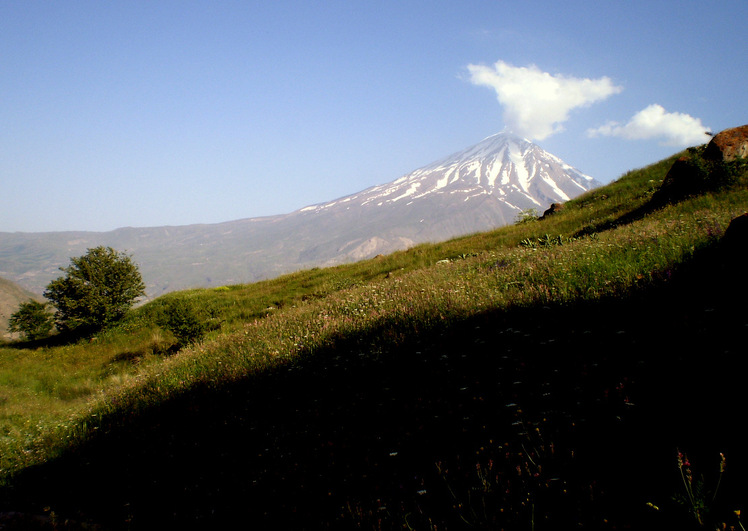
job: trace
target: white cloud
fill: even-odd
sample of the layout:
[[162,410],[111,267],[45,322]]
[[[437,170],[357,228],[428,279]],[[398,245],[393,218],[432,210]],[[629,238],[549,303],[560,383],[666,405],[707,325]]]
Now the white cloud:
[[710,129],[705,127],[699,119],[683,113],[668,113],[661,105],[653,104],[636,113],[624,126],[612,121],[600,127],[588,130],[588,135],[592,137],[601,136],[615,136],[627,139],[646,139],[659,138],[663,140],[663,144],[682,147],[705,143],[708,139],[704,133]]
[[569,119],[569,112],[573,109],[586,106],[621,92],[623,87],[615,86],[609,78],[605,77],[594,79],[568,77],[561,75],[552,75],[542,71],[536,66],[516,67],[499,60],[492,66],[468,64],[469,78],[470,82],[476,85],[487,86],[495,90],[499,102],[504,108],[503,119],[508,128],[515,133],[534,140],[541,140],[564,129],[561,124]]

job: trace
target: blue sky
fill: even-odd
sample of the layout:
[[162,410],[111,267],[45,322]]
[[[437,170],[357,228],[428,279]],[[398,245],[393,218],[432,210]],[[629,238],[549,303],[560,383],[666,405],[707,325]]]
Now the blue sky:
[[327,201],[392,180],[507,128],[526,137],[602,183],[700,142],[699,129],[719,130],[748,123],[746,0],[699,1],[407,1],[125,1],[5,1],[0,4],[0,231],[111,230],[120,227],[210,223],[291,212],[306,205]]

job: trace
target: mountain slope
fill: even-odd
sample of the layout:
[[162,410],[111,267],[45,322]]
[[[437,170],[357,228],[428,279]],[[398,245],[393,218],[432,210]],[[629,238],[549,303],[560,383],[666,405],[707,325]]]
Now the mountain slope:
[[529,208],[544,209],[554,202],[563,202],[599,184],[528,141],[502,133],[487,138],[475,145],[388,183],[323,204],[313,205],[285,215],[240,220],[217,224],[146,228],[125,228],[105,233],[66,232],[56,233],[0,233],[0,274],[40,294],[48,282],[57,276],[59,267],[67,265],[70,257],[83,254],[87,248],[102,244],[129,252],[140,265],[150,298],[176,289],[250,282],[309,267],[354,261],[406,248],[418,243],[441,241],[457,236],[486,230],[511,223],[519,212]]

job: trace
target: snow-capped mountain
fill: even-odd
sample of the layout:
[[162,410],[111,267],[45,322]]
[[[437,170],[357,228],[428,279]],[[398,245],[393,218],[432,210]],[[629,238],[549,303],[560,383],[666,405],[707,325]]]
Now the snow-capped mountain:
[[390,183],[373,187],[353,195],[323,204],[306,207],[300,211],[320,211],[344,204],[361,206],[372,205],[393,205],[398,202],[408,206],[432,194],[444,194],[458,197],[464,201],[483,196],[491,196],[515,213],[528,208],[546,209],[552,202],[563,202],[599,185],[593,178],[581,173],[558,158],[525,139],[506,133],[499,133],[486,138],[478,144],[412,172]]
[[216,224],[145,228],[126,228],[104,233],[78,232],[40,233],[0,233],[0,275],[38,294],[59,272],[59,267],[68,265],[70,257],[82,255],[89,248],[104,244],[128,252],[140,266],[150,298],[172,290],[203,286],[217,286],[250,282],[309,267],[329,265],[368,258],[426,242],[442,241],[456,236],[488,230],[513,222],[520,211],[533,208],[542,213],[551,203],[566,201],[600,184],[527,140],[501,132],[487,138],[477,144],[387,183],[326,203],[309,206],[285,215],[246,219]]
[[[328,243],[338,245],[337,258],[360,259],[422,242],[442,240],[469,233],[487,230],[513,222],[521,211],[532,208],[542,212],[555,202],[564,202],[600,184],[529,141],[507,133],[499,133],[486,138],[477,144],[410,173],[398,179],[334,201],[302,208],[297,214],[318,217],[349,218],[352,211],[357,216],[354,225],[341,222],[336,231],[330,233]],[[323,254],[337,255],[332,248],[326,245]]]

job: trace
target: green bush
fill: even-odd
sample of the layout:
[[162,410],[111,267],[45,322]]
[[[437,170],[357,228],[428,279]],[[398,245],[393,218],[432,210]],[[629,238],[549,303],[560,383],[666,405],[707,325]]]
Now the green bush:
[[183,299],[172,299],[165,304],[156,318],[156,323],[161,327],[171,332],[177,340],[179,348],[198,341],[203,337],[207,330],[207,325],[200,317],[195,305]]

